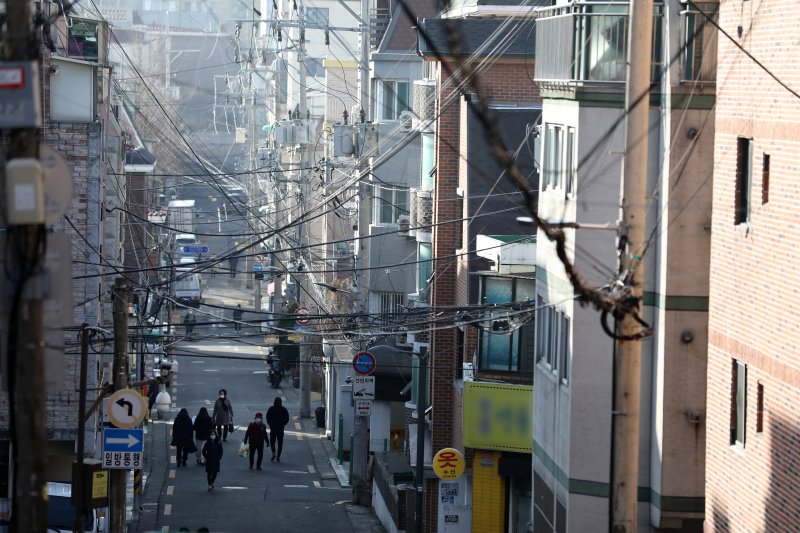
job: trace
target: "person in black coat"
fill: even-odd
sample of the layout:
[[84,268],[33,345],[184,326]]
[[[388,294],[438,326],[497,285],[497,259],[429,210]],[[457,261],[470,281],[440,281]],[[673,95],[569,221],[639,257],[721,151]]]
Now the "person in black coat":
[[209,439],[203,447],[202,454],[205,460],[205,466],[207,474],[208,490],[210,492],[214,490],[214,482],[220,470],[221,459],[223,455],[223,447],[220,441],[216,430],[212,430]]
[[204,464],[202,457],[202,448],[205,442],[209,439],[213,426],[213,422],[210,415],[205,407],[201,407],[195,419],[193,426],[195,433],[196,458],[198,466]]
[[266,427],[263,421],[262,413],[256,413],[254,421],[248,425],[243,442],[249,445],[249,468],[252,469],[256,452],[257,454],[257,470],[262,470],[261,466],[263,457],[264,445],[266,441],[269,446]]
[[241,323],[243,316],[243,311],[241,307],[241,304],[237,304],[237,307],[233,311],[233,315],[234,325],[235,331],[241,331],[242,327]]
[[284,435],[284,429],[289,421],[289,414],[287,409],[282,406],[282,399],[276,396],[273,406],[268,409],[267,414],[267,423],[270,429],[270,445],[272,448],[272,454],[271,461],[276,462],[280,462],[280,458],[282,450]]
[[179,412],[174,421],[172,431],[172,445],[176,447],[177,467],[186,466],[186,461],[189,453],[196,451],[196,449],[193,438],[193,434],[192,421],[186,408],[182,408]]

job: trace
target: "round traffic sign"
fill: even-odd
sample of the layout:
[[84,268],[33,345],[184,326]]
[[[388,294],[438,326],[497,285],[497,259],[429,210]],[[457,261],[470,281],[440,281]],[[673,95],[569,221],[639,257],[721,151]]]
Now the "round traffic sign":
[[453,480],[458,478],[463,474],[465,466],[465,461],[461,452],[454,448],[443,448],[436,453],[433,459],[433,469],[435,473],[440,479],[447,480]]
[[264,260],[264,256],[262,255],[255,255],[253,261],[257,264],[263,264]]
[[356,373],[360,375],[369,375],[374,372],[376,365],[376,360],[373,354],[369,352],[360,352],[354,356],[352,364]]
[[136,391],[131,389],[121,389],[112,394],[108,401],[108,417],[112,424],[118,428],[129,429],[139,425],[143,420],[147,412],[148,401]]
[[297,324],[304,325],[308,324],[311,320],[307,317],[310,313],[309,309],[305,307],[300,307],[295,310],[296,320]]

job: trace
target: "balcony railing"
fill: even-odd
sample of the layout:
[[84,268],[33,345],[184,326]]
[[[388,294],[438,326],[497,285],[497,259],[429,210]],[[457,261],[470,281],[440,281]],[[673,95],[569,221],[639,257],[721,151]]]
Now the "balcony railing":
[[[576,2],[571,4],[539,9],[537,21],[535,80],[542,83],[553,82],[561,83],[570,82],[609,84],[625,82],[626,72],[628,20],[629,6],[627,2]],[[662,14],[663,6],[657,4],[654,8],[652,79],[657,79],[663,68]]]

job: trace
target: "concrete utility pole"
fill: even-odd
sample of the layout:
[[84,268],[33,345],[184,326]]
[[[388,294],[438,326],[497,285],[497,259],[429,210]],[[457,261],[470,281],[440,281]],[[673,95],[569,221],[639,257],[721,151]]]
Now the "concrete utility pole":
[[[248,158],[250,171],[248,193],[249,191],[249,203],[256,214],[259,207],[255,202],[256,194],[259,188],[258,184],[256,159],[257,151],[255,115],[255,89],[252,83],[252,79],[248,79],[248,85],[249,91],[247,96],[248,104]],[[247,279],[250,284],[254,283],[254,312],[261,313],[261,281],[255,278],[255,261],[249,262],[253,267],[247,271]],[[250,212],[247,216],[252,216]]]
[[[26,220],[12,223],[9,212],[7,238],[10,251],[7,268],[13,273],[14,299],[12,303],[8,353],[14,367],[2,369],[9,377],[9,396],[11,401],[10,426],[14,466],[11,523],[11,531],[45,532],[46,528],[47,506],[46,502],[45,469],[47,444],[45,422],[44,343],[39,275],[46,238],[43,209],[40,220]],[[30,2],[26,0],[8,0],[6,10],[5,61],[29,62],[32,78],[23,80],[32,88],[40,82],[38,77],[41,41],[34,28]],[[39,160],[39,131],[36,126],[13,129],[10,134],[8,156],[10,165],[16,160]],[[41,172],[33,163],[26,187],[34,184],[35,194],[42,194],[43,180]],[[20,188],[18,192],[28,198],[30,191]],[[35,102],[31,101],[24,104],[35,108]],[[32,90],[31,94],[38,94],[38,90]],[[10,179],[7,171],[4,178]]]
[[[366,137],[366,122],[370,116],[369,85],[369,73],[368,69],[370,38],[370,30],[366,23],[369,19],[369,0],[361,0],[360,9],[361,20],[365,24],[360,34],[359,84],[361,110],[359,118],[353,117],[352,122],[358,124],[359,132],[363,130],[364,136],[358,135],[358,151],[356,155],[358,159],[359,188],[358,219],[358,238],[355,253],[353,278],[356,290],[353,305],[353,312],[359,314],[368,309],[367,251],[365,245],[370,220],[371,208],[369,185],[365,182],[368,169],[369,155],[365,151]],[[359,416],[355,412],[352,458],[353,469],[352,478],[352,503],[366,506],[368,499],[369,417]],[[359,350],[362,345],[359,338]]]
[[[631,296],[638,299],[637,312],[641,311],[642,283],[642,253],[644,248],[645,230],[648,141],[653,21],[653,0],[632,0],[630,4],[628,47],[629,54],[625,109],[627,113],[625,134],[624,184],[622,209],[623,223],[627,245],[620,253],[620,272],[627,272],[626,284]],[[615,382],[613,413],[613,463],[611,496],[613,533],[631,533],[636,531],[641,394],[641,340],[635,337],[642,327],[631,314],[626,314],[617,327],[617,335],[635,338],[632,340],[618,340],[617,355],[614,362]]]
[[[114,385],[114,392],[128,387],[128,328],[127,305],[129,289],[125,278],[116,277],[113,292],[114,355],[113,371]],[[110,519],[110,532],[121,532],[125,531],[126,494],[127,470],[112,470],[110,474],[111,478]]]
[[425,412],[427,408],[427,375],[428,357],[427,348],[418,355],[419,361],[418,374],[419,384],[418,382],[417,409],[417,435],[415,481],[415,533],[423,533],[424,529],[424,490],[425,484],[424,480],[425,438]]
[[[300,408],[299,413],[301,418],[311,418],[310,399],[310,380],[311,374],[310,369],[311,361],[309,344],[311,340],[308,335],[304,335],[300,349],[299,373],[300,383]],[[300,21],[299,34],[299,44],[297,56],[299,76],[299,124],[307,130],[309,125],[307,104],[306,83],[306,58],[305,29],[303,20],[296,11],[295,14]],[[301,218],[305,212],[305,204],[308,199],[308,181],[305,170],[308,166],[307,143],[303,142],[299,144],[300,156],[298,180],[300,193],[299,205]],[[306,240],[310,230],[306,221],[298,225],[298,244],[303,245],[303,228],[305,225],[305,232]],[[296,281],[298,289],[297,302],[301,306],[300,293],[301,276],[297,276]],[[302,260],[303,248],[296,251],[300,256],[296,261],[298,265],[303,264]]]

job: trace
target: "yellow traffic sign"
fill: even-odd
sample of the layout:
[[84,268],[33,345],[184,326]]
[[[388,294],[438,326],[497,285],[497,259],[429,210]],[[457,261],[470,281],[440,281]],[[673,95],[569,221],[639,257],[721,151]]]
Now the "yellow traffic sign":
[[133,389],[122,389],[117,391],[109,398],[108,405],[108,415],[109,419],[114,426],[118,428],[129,429],[138,426],[146,416],[148,403],[146,399]]

